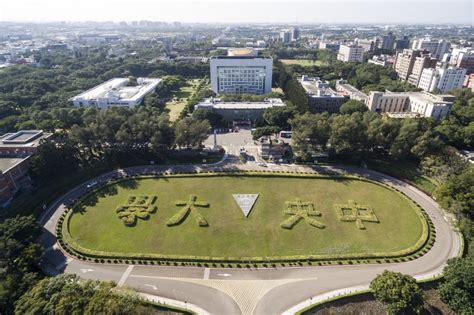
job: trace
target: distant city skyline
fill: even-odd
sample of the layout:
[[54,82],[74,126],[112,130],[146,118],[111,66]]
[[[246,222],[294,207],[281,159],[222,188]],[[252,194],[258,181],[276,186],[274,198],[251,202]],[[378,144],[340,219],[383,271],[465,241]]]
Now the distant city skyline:
[[424,24],[474,24],[474,10],[472,0],[439,0],[435,1],[421,0],[410,1],[406,0],[367,0],[363,1],[349,0],[337,0],[333,1],[323,0],[276,1],[262,0],[251,1],[247,0],[209,0],[203,1],[181,0],[170,1],[134,0],[25,0],[21,1],[7,1],[0,6],[0,21],[28,21],[32,22],[65,21],[130,21],[135,20],[170,21],[206,23],[318,23],[399,24],[417,23]]

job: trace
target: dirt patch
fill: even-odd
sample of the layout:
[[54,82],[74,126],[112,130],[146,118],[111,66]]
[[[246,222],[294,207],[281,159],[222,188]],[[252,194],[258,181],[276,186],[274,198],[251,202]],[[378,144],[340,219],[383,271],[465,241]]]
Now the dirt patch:
[[[304,315],[316,314],[321,315],[341,315],[339,314],[348,315],[377,315],[388,314],[384,307],[380,302],[376,301],[372,294],[365,294],[357,296],[350,297],[331,302],[304,312]],[[431,315],[448,314],[446,315],[456,314],[443,302],[442,302],[438,293],[435,285],[422,285],[425,296],[425,307],[421,313],[426,315],[433,314]]]

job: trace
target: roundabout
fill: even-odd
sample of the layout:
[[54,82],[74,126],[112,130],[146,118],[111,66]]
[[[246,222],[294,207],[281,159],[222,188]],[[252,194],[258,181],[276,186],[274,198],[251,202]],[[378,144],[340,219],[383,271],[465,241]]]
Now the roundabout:
[[[50,275],[65,272],[78,274],[85,278],[116,281],[120,285],[127,285],[147,294],[200,307],[200,312],[235,314],[274,314],[305,307],[317,301],[318,297],[336,290],[365,288],[376,275],[386,269],[397,271],[423,279],[439,275],[449,258],[457,256],[461,245],[459,236],[452,228],[435,202],[417,189],[391,177],[368,170],[344,167],[315,169],[292,165],[270,167],[276,174],[264,174],[254,164],[238,165],[223,161],[214,165],[164,167],[156,166],[132,167],[119,172],[111,172],[96,179],[98,183],[105,184],[90,192],[84,183],[65,195],[47,210],[41,220],[45,230],[41,242],[47,248],[42,266]],[[258,195],[246,216],[242,205],[233,195]],[[57,223],[66,222],[70,238],[65,243],[57,229]],[[77,248],[108,253],[101,258],[77,252]],[[428,235],[423,236],[423,225],[436,232],[430,234],[434,244]],[[79,246],[70,250],[70,239]],[[116,181],[124,173],[131,177]],[[376,257],[367,257],[371,253],[384,253]],[[396,254],[411,248],[412,253]],[[126,254],[121,258],[110,253]],[[325,173],[338,174],[329,177]],[[178,173],[200,173],[168,175]]]

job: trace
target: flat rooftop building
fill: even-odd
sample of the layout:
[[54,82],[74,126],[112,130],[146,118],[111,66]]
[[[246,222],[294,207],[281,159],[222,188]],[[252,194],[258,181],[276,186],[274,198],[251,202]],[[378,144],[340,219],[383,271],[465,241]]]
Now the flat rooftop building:
[[335,88],[336,86],[336,91],[340,94],[348,96],[348,97],[353,100],[357,100],[366,103],[366,102],[368,98],[367,94],[364,93],[359,90],[353,86],[347,83],[347,81],[343,80],[337,80],[336,83]]
[[404,112],[411,113],[417,113],[423,117],[430,117],[438,120],[447,116],[450,112],[455,97],[451,95],[436,95],[425,92],[401,92],[397,93],[387,92],[379,92],[371,91],[366,104],[371,112],[372,111],[382,113],[400,113]]
[[119,106],[132,107],[141,104],[145,95],[154,91],[156,87],[161,81],[161,79],[155,78],[137,78],[137,85],[130,85],[130,78],[114,78],[99,85],[76,96],[71,99],[74,105],[79,107],[86,106],[93,106],[101,108],[106,108],[112,106]]
[[339,112],[341,105],[350,97],[339,94],[329,87],[329,83],[323,81],[317,77],[310,77],[303,75],[299,81],[303,88],[306,92],[308,99],[310,111],[314,113],[320,113],[324,112],[335,113]]
[[52,133],[45,133],[40,130],[23,130],[13,133],[7,133],[0,137],[0,204],[5,206],[19,190],[31,186],[31,180],[28,174],[30,157],[36,153],[42,141],[52,136]]
[[237,48],[233,49],[228,49],[228,56],[215,56],[210,59],[210,64],[211,86],[213,91],[218,94],[265,94],[271,92],[272,82],[272,77],[273,59],[270,57],[258,56],[257,51],[250,48]]
[[261,102],[224,102],[217,98],[209,98],[195,105],[195,109],[204,109],[209,110],[222,116],[224,120],[229,122],[236,121],[249,121],[253,122],[257,119],[263,117],[263,114],[266,109],[274,107],[282,107],[287,105],[279,98],[273,98],[267,99]]

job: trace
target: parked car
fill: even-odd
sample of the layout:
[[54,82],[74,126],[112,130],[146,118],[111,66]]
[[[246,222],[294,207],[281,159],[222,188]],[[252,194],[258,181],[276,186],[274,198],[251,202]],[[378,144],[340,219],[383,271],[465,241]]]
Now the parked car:
[[88,189],[93,187],[97,185],[98,183],[97,181],[93,181],[89,183],[85,186],[88,188]]

